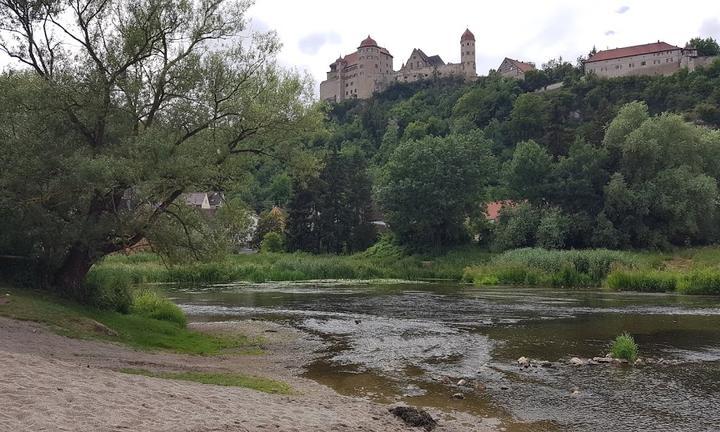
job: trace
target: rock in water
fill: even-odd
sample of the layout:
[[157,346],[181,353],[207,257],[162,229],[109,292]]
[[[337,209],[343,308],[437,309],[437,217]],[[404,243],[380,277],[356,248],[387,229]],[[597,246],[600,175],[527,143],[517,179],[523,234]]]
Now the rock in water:
[[528,367],[530,363],[530,360],[526,357],[522,356],[524,357],[520,357],[517,361],[518,365],[522,367]]
[[402,406],[398,406],[388,410],[393,414],[401,419],[410,426],[415,427],[422,427],[427,431],[432,431],[437,426],[437,422],[425,411],[417,408]]
[[577,357],[574,357],[569,360],[569,364],[575,366],[582,366],[587,364],[588,363],[584,360]]
[[451,396],[455,399],[459,399],[461,400],[465,398],[466,397],[462,394],[464,393],[455,393]]

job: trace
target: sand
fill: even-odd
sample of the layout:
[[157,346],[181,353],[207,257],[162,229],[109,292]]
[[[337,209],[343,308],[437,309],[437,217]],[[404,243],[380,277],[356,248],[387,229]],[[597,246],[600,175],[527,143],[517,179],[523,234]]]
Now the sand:
[[[391,407],[360,398],[341,396],[329,388],[300,376],[303,365],[311,361],[322,342],[294,329],[263,321],[242,321],[235,323],[193,324],[203,331],[239,331],[249,335],[264,335],[266,354],[207,357],[137,351],[121,345],[97,341],[71,339],[57,335],[38,324],[0,318],[0,431],[277,431],[404,431],[419,430],[407,426],[387,411]],[[218,386],[124,374],[117,371],[124,367],[163,370],[231,371],[287,381],[296,392],[291,395],[272,395],[248,389]],[[440,424],[436,431],[479,431],[481,420],[465,413],[441,413],[429,410]]]

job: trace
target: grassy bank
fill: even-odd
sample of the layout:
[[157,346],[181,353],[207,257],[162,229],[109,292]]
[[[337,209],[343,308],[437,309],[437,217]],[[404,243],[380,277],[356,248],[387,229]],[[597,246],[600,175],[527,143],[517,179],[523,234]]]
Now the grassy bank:
[[602,249],[559,251],[527,248],[492,254],[479,248],[470,246],[454,249],[442,255],[408,255],[395,246],[383,242],[363,253],[347,256],[275,253],[232,255],[221,261],[168,266],[155,254],[111,255],[91,270],[91,278],[102,281],[105,286],[162,282],[199,283],[224,283],[236,281],[264,282],[269,281],[295,281],[321,279],[394,279],[421,280],[444,279],[468,282],[480,285],[506,285],[572,287],[607,287],[612,289],[652,292],[678,292],[688,294],[720,294],[720,247],[685,249],[669,252],[619,251]]
[[178,380],[196,382],[206,384],[235,387],[242,387],[273,394],[291,394],[291,387],[285,383],[265,378],[234,373],[216,372],[198,372],[194,371],[178,372],[155,372],[143,369],[138,369],[126,368],[119,371],[129,374],[139,375],[157,378]]
[[458,248],[440,256],[422,255],[407,255],[394,247],[378,246],[363,253],[348,256],[274,253],[231,255],[219,262],[201,263],[167,266],[157,255],[144,253],[127,256],[117,255],[106,257],[104,261],[93,268],[91,274],[104,280],[128,278],[132,283],[177,282],[204,283],[223,283],[237,281],[263,282],[268,281],[295,281],[321,279],[406,279],[410,280],[433,279],[461,280],[466,267],[487,261],[491,255],[487,252],[475,247]]
[[[210,355],[231,352],[254,353],[259,352],[258,343],[243,336],[224,336],[210,335],[190,330],[177,322],[143,316],[143,312],[124,314],[113,311],[105,311],[80,305],[54,296],[44,291],[23,290],[0,286],[0,316],[43,323],[57,333],[69,337],[88,339],[99,339],[120,342],[139,349],[152,350],[164,349],[182,353]],[[145,307],[146,311],[157,309]]]
[[467,268],[464,275],[464,280],[480,285],[507,285],[573,287],[606,287],[614,290],[648,292],[675,292],[683,294],[697,294],[720,295],[720,248],[707,248],[685,249],[670,253],[616,251],[599,249],[593,250],[553,251],[538,249],[522,249],[509,251],[491,258],[487,263]]

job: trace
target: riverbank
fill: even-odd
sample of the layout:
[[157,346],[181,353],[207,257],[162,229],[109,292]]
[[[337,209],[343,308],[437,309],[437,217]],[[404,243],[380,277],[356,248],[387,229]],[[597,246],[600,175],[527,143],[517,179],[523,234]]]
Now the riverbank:
[[485,262],[493,255],[487,251],[473,246],[457,248],[440,255],[407,254],[401,249],[382,242],[365,252],[347,256],[329,255],[314,255],[306,253],[254,253],[230,255],[220,261],[201,263],[188,263],[180,265],[167,265],[158,255],[147,253],[128,255],[115,254],[107,257],[92,269],[99,279],[126,279],[131,283],[177,282],[182,283],[225,283],[239,281],[261,282],[272,281],[292,281],[330,279],[368,280],[375,279],[401,279],[410,280],[433,279],[461,280],[466,267]]
[[487,285],[548,286],[569,288],[602,287],[617,290],[656,292],[677,292],[685,294],[720,294],[720,247],[680,249],[672,252],[595,250],[556,251],[537,249],[520,249],[494,254],[472,245],[451,250],[441,255],[409,255],[397,247],[382,242],[365,252],[348,256],[275,253],[229,255],[223,261],[177,265],[166,265],[159,256],[149,253],[110,256],[93,268],[91,275],[102,281],[120,281],[128,285],[133,284],[173,282],[182,283],[211,283],[320,280],[327,279],[366,280],[379,279],[434,280],[441,279]]
[[[62,336],[77,322],[84,322],[85,316],[67,312],[66,321],[57,321],[53,324],[0,317],[0,398],[3,408],[0,414],[0,423],[14,431],[56,430],[93,431],[127,430],[170,431],[214,431],[225,430],[248,431],[274,430],[285,431],[414,431],[388,412],[388,406],[353,397],[340,396],[331,389],[301,377],[304,366],[315,358],[323,346],[320,340],[292,328],[263,321],[249,320],[219,323],[191,323],[187,331],[222,340],[237,338],[256,342],[256,351],[241,353],[231,350],[217,352],[212,355],[194,355],[163,350],[142,350],[113,339],[112,333],[74,334],[82,339]],[[256,383],[283,384],[279,387],[262,386],[257,389],[160,378],[171,374],[249,377]],[[480,420],[467,414],[431,412],[440,422],[439,431],[475,430]],[[28,319],[27,304],[19,313],[11,308],[19,303],[16,292],[6,297],[3,289],[0,315],[24,314]],[[123,330],[110,324],[106,330],[119,335]]]
[[620,291],[661,292],[674,292],[682,294],[720,295],[720,249],[716,247],[681,249],[674,252],[639,252],[598,249],[594,250],[573,250],[565,251],[534,249],[521,249],[509,251],[492,257],[487,263],[466,268],[463,279],[478,285],[499,285],[544,286],[566,288],[605,288]]

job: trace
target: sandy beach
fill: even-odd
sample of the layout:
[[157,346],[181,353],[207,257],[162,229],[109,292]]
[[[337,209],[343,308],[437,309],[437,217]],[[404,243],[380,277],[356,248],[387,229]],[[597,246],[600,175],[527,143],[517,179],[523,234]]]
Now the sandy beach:
[[[0,318],[0,430],[5,431],[359,431],[399,431],[422,430],[408,426],[387,411],[391,407],[363,399],[341,396],[329,388],[300,376],[303,366],[314,357],[322,342],[294,329],[263,321],[241,321],[234,323],[205,323],[192,326],[201,331],[238,331],[249,336],[263,335],[265,353],[260,355],[196,356],[138,351],[121,345],[97,341],[72,339],[57,335],[38,324]],[[236,372],[284,381],[293,387],[293,395],[274,395],[243,388],[226,387],[132,375],[119,372],[120,368],[139,368],[157,371],[217,371]],[[462,413],[444,413],[428,410],[440,422],[437,431],[482,431],[481,419]]]

